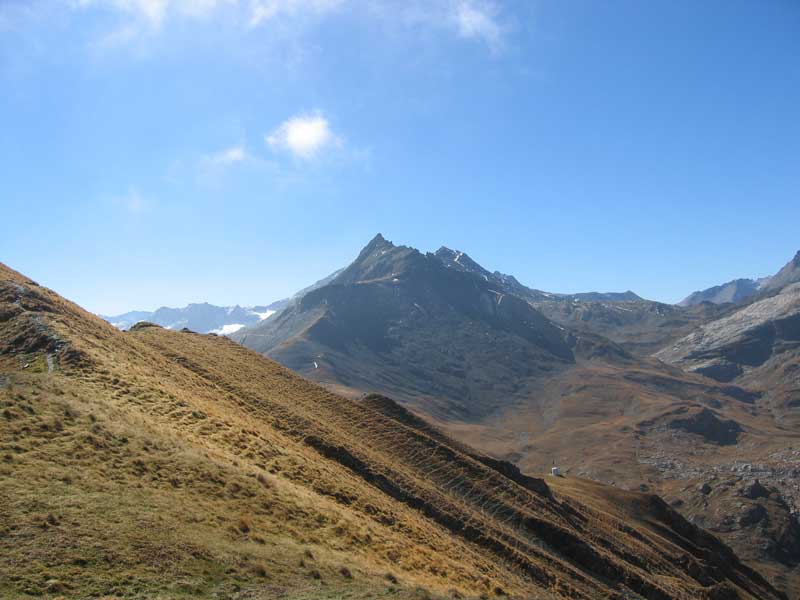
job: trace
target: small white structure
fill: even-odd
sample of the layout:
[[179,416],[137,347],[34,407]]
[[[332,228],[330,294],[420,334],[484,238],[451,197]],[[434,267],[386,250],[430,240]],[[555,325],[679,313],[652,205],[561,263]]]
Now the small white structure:
[[560,472],[559,467],[555,466],[554,465],[551,469],[551,475],[554,476],[560,476]]

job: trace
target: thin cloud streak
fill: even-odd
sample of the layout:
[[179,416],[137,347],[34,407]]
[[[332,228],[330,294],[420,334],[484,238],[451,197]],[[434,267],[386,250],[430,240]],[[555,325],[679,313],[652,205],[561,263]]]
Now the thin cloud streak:
[[160,33],[170,21],[187,20],[206,20],[217,14],[225,13],[243,28],[256,29],[276,20],[298,20],[319,19],[330,15],[347,11],[360,16],[378,17],[397,23],[409,22],[450,32],[464,39],[484,42],[493,52],[503,47],[506,29],[499,20],[499,7],[495,0],[428,0],[424,2],[412,1],[400,7],[387,0],[376,0],[366,4],[353,0],[72,0],[69,6],[79,14],[94,10],[102,10],[120,13],[124,18],[118,29],[106,34],[107,40],[119,44],[132,42],[138,37]]

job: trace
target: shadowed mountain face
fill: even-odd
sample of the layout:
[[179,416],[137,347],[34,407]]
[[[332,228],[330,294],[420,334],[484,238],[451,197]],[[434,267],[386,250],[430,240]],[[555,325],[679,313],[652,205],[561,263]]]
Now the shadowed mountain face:
[[617,355],[621,361],[628,360],[624,350],[605,340],[574,337],[544,317],[528,301],[508,291],[521,285],[515,280],[488,273],[458,253],[466,268],[452,267],[459,261],[443,261],[435,254],[423,255],[415,249],[395,246],[378,236],[365,247],[355,261],[327,285],[307,294],[263,326],[241,332],[234,338],[310,377],[354,390],[374,389],[420,406],[425,405],[430,413],[442,419],[475,420],[528,395],[530,385],[573,367],[579,355]]
[[0,264],[0,446],[4,451],[0,470],[0,595],[7,599],[25,596],[181,598],[421,598],[508,596],[518,598],[776,599],[783,597],[717,539],[688,522],[656,496],[614,489],[571,477],[544,480],[523,475],[513,465],[486,457],[446,436],[385,397],[372,396],[356,402],[331,393],[223,337],[172,331],[147,323],[123,332]]

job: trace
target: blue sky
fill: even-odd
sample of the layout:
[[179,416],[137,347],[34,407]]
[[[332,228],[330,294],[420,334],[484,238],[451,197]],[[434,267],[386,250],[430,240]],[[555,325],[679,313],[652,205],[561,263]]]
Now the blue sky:
[[774,272],[800,248],[800,7],[798,1],[589,1],[390,0],[0,0],[0,260],[92,310],[107,313],[192,302],[262,304],[284,297],[347,263],[379,231],[392,241],[432,251],[442,245],[464,250],[487,268],[510,273],[529,286],[556,292],[632,289],[646,297],[674,303],[693,290],[741,276],[760,276]]

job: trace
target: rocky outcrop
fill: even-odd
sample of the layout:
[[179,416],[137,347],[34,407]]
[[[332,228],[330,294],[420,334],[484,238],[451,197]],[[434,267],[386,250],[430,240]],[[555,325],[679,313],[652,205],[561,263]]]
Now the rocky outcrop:
[[132,326],[129,331],[137,331],[149,328],[162,328],[161,326],[155,323],[150,322],[146,321],[140,321]]
[[690,433],[699,435],[709,442],[721,445],[731,445],[737,443],[739,435],[744,429],[734,420],[721,419],[710,409],[705,408],[688,417],[675,419],[670,422],[668,426],[673,429],[679,429]]

